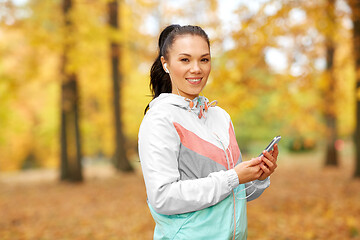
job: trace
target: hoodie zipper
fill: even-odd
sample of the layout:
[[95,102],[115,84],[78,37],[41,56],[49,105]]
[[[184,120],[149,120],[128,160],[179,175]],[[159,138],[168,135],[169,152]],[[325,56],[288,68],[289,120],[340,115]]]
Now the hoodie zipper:
[[[236,232],[236,207],[235,194],[233,189],[232,192],[233,197],[234,211],[234,227],[233,238],[231,239],[235,240]],[[227,158],[228,170],[230,170],[230,164],[228,155],[224,145],[219,136],[214,132],[213,133],[221,144],[223,150],[225,154],[226,160]],[[232,157],[231,150],[229,149],[230,156],[233,164],[232,168],[234,168],[234,161]]]
[[[214,132],[213,131],[213,135],[214,135],[216,140],[219,141],[225,154],[228,166],[228,170],[235,167],[235,165],[231,152],[231,151],[229,147],[230,158],[231,156],[232,167],[231,167],[229,159],[229,157],[225,148],[225,146],[222,141],[220,137]],[[233,238],[231,239],[235,240],[236,232],[236,201],[234,190],[232,190],[233,199],[234,211],[234,227]],[[199,120],[205,125],[206,118],[204,116],[198,119]],[[197,115],[194,111],[190,110],[192,112],[196,114],[194,115]]]

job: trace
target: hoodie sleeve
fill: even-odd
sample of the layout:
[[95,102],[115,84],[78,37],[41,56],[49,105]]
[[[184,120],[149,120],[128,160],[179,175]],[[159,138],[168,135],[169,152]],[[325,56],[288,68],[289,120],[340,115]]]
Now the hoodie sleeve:
[[270,177],[269,177],[264,180],[256,180],[245,184],[246,190],[247,201],[251,201],[256,199],[257,198],[263,193],[265,189],[269,187],[270,183]]
[[203,209],[216,204],[228,196],[231,192],[231,190],[239,185],[237,174],[234,169],[216,172],[210,174],[204,178],[189,180],[180,180],[180,174],[178,170],[178,157],[180,145],[180,139],[168,115],[149,111],[145,117],[140,127],[138,143],[140,160],[142,168],[149,203],[157,213],[168,215],[185,213]]

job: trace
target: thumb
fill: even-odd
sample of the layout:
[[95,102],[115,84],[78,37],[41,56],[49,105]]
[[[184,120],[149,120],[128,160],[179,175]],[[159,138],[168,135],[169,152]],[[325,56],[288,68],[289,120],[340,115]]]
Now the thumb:
[[260,157],[256,157],[258,158],[252,158],[252,159],[248,161],[248,166],[254,166],[260,164],[262,161]]

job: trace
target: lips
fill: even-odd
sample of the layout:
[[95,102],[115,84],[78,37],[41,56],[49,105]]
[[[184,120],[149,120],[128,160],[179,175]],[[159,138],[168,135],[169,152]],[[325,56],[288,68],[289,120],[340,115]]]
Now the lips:
[[192,84],[199,84],[201,82],[202,78],[186,78],[187,81]]

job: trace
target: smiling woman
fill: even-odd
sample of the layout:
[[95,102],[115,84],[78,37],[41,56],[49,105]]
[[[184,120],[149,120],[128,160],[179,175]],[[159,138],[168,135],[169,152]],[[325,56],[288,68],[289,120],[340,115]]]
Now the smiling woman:
[[181,95],[190,99],[197,97],[205,86],[211,69],[211,62],[210,49],[208,43],[202,37],[191,35],[185,35],[173,43],[170,53],[166,53],[165,56],[161,56],[161,61],[164,67],[166,63],[166,70],[170,76],[172,85],[172,93]]
[[199,26],[187,26],[171,25],[164,29],[159,38],[159,55],[152,66],[150,76],[150,85],[153,95],[153,99],[147,107],[145,116],[139,129],[139,155],[146,187],[149,208],[156,223],[153,239],[246,239],[247,230],[246,207],[246,202],[258,198],[270,183],[269,176],[275,171],[278,152],[276,144],[273,151],[264,152],[262,156],[243,162],[239,148],[236,141],[235,134],[231,120],[228,114],[218,106],[216,101],[209,102],[207,98],[199,95],[205,86],[211,70],[211,59],[209,39],[206,33]]

